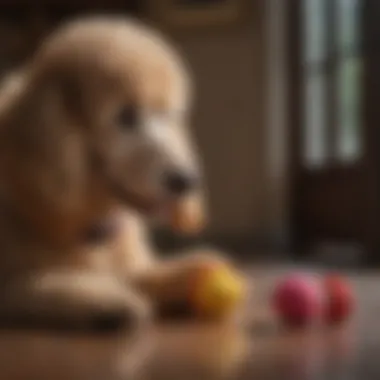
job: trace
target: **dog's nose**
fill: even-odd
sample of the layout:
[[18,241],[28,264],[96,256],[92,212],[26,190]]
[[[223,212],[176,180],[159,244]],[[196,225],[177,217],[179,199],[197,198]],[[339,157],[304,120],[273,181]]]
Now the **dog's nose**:
[[179,171],[173,171],[166,172],[164,179],[164,186],[171,194],[176,195],[184,195],[189,192],[193,190],[198,186],[200,181],[196,175],[183,172]]

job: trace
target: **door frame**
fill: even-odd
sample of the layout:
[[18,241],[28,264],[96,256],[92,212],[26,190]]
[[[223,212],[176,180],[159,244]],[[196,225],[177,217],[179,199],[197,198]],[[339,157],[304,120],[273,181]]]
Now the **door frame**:
[[[370,263],[380,261],[380,233],[380,101],[380,50],[376,53],[375,46],[380,40],[380,2],[376,0],[363,0],[363,10],[361,20],[363,73],[362,90],[363,95],[362,102],[362,113],[364,154],[362,162],[367,172],[368,201],[365,212],[368,223],[363,241],[365,249],[365,262]],[[287,106],[288,144],[289,198],[289,207],[290,239],[292,247],[297,255],[304,254],[307,243],[301,220],[301,211],[299,205],[302,170],[301,163],[302,133],[302,94],[301,39],[302,34],[301,25],[301,0],[290,0],[285,8],[286,27],[287,75]]]

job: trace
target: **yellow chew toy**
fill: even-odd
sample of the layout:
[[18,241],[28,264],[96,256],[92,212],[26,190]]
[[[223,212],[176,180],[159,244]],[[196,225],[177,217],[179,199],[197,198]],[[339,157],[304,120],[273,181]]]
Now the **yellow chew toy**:
[[237,306],[243,299],[245,292],[243,279],[229,267],[226,265],[217,265],[219,266],[207,267],[200,271],[196,278],[192,289],[191,300],[194,310],[199,316],[210,318],[223,318],[236,310]]

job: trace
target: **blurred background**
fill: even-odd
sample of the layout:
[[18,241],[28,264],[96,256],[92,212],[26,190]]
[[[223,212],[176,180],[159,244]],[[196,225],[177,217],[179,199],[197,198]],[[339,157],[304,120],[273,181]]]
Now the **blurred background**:
[[380,2],[376,0],[98,0],[41,0],[37,3],[19,0],[1,0],[0,5],[0,68],[3,75],[27,59],[41,39],[63,20],[82,14],[97,13],[120,13],[133,15],[155,25],[175,40],[190,64],[196,82],[197,98],[193,114],[194,133],[201,150],[209,187],[211,219],[205,239],[252,258],[270,256],[300,258],[320,258],[340,262],[375,263],[380,246],[380,131],[380,49]]

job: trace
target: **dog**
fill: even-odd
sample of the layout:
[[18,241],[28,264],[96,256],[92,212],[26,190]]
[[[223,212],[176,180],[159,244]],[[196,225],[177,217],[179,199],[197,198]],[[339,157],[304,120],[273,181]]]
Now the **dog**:
[[228,261],[224,255],[204,247],[173,259],[160,259],[149,239],[149,224],[154,220],[178,229],[196,224],[203,212],[204,186],[197,150],[192,142],[188,122],[193,94],[192,82],[187,66],[171,43],[156,31],[137,21],[117,16],[93,17],[73,20],[60,27],[45,40],[22,69],[5,82],[0,97],[0,320],[76,328],[97,328],[127,325],[133,330],[150,322],[159,308],[174,308],[187,302],[192,276],[204,266]]

